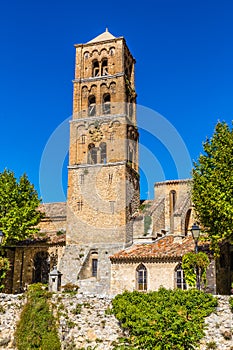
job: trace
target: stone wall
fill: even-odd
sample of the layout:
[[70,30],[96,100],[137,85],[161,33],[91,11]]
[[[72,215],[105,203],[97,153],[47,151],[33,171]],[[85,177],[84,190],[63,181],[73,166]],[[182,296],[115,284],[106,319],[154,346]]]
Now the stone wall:
[[[59,293],[53,296],[53,302],[56,307],[55,313],[59,316],[59,334],[62,344],[62,350],[94,349],[97,350],[112,350],[115,342],[123,335],[122,331],[117,321],[114,316],[108,314],[108,310],[111,305],[111,299],[101,296],[97,297],[93,295],[86,296],[79,293],[73,296]],[[233,324],[233,315],[230,310],[228,300],[230,296],[218,296],[218,306],[215,313],[206,318],[206,336],[201,340],[200,350],[211,349],[210,344],[215,345],[214,349],[221,350],[233,350],[233,344],[232,334]],[[24,303],[24,298],[20,295],[16,295],[0,294],[0,350],[16,350],[14,339],[14,334],[16,323],[19,319],[20,312]]]
[[2,292],[0,295],[0,349],[3,350],[3,349],[14,350],[16,349],[14,339],[14,334],[16,327],[17,322],[19,321],[20,313],[24,304],[25,300],[21,295],[3,294]]
[[64,244],[64,235],[56,237],[57,242],[53,244],[53,243],[42,242],[38,241],[33,244],[23,245],[7,249],[7,256],[9,259],[11,264],[11,268],[7,275],[4,292],[11,293],[20,293],[26,289],[27,285],[33,283],[35,266],[35,258],[38,253],[43,253],[48,255],[48,260],[49,270],[51,271],[54,265],[58,265],[61,257]]

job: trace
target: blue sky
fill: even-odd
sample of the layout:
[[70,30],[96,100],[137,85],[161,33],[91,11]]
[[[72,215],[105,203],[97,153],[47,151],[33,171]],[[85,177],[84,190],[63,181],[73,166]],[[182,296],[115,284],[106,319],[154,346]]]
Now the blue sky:
[[[59,201],[64,199],[59,190],[52,189],[51,182],[56,183],[55,162],[59,147],[55,149],[48,173],[43,168],[43,178],[48,175],[48,185],[42,194],[39,181],[41,158],[47,142],[58,126],[72,114],[72,80],[74,76],[74,44],[87,42],[104,31],[106,26],[115,37],[124,36],[131,51],[136,59],[136,88],[138,96],[137,103],[156,112],[157,118],[151,117],[151,132],[143,127],[143,112],[140,117],[142,154],[140,160],[142,172],[142,197],[153,196],[153,181],[190,176],[191,166],[184,160],[182,170],[182,164],[177,165],[177,154],[180,154],[182,163],[184,149],[180,149],[180,138],[184,142],[191,159],[195,161],[202,150],[202,142],[213,133],[214,127],[218,120],[225,120],[230,125],[233,113],[233,2],[229,0],[206,1],[161,0],[138,2],[128,2],[120,0],[115,3],[91,1],[87,2],[69,0],[65,1],[43,0],[39,2],[26,0],[19,2],[15,0],[0,4],[0,70],[1,104],[0,171],[6,168],[14,171],[17,177],[24,173],[28,174],[30,181],[33,182],[45,201]],[[163,137],[156,136],[157,124],[165,125]],[[62,170],[64,193],[66,192],[66,162]],[[66,145],[67,131],[64,127],[64,139],[60,141]],[[173,134],[174,128],[178,134]]]

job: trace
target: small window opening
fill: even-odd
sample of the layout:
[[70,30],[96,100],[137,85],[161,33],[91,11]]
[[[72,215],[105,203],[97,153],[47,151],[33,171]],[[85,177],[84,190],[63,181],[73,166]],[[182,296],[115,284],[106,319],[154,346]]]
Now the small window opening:
[[130,201],[128,208],[129,208],[129,213],[131,217],[132,215],[132,205]]
[[100,163],[102,163],[106,164],[107,156],[107,147],[105,142],[101,142],[103,143],[100,143]]
[[97,149],[93,143],[91,143],[90,145],[89,143],[88,150],[88,164],[97,164]]
[[105,94],[103,97],[103,114],[110,114],[111,112],[111,99],[110,94]]
[[108,181],[109,184],[111,184],[113,179],[113,174],[109,174]]
[[80,183],[81,185],[84,184],[84,177],[85,179],[84,174],[80,174]]
[[178,266],[175,271],[175,275],[176,287],[180,289],[185,290],[187,289],[186,280],[185,282],[184,272],[181,266],[182,265],[178,265]]
[[107,75],[108,75],[108,60],[107,59],[103,59],[102,64],[102,73],[101,71],[102,75],[101,73],[102,76]]
[[83,203],[82,199],[81,201],[80,199],[77,203],[77,207],[78,211],[82,211]]
[[177,191],[173,190],[172,191],[171,190],[169,195],[170,205],[170,232],[173,233],[174,231],[174,215],[176,203],[176,192]]
[[141,264],[137,267],[136,271],[137,277],[137,290],[142,291],[146,291],[147,289],[147,271],[146,267],[142,264]]
[[88,115],[91,116],[95,116],[96,114],[96,99],[94,95],[90,95],[92,96],[89,96],[88,103]]
[[98,259],[94,258],[92,260],[92,275],[93,277],[97,277],[98,262]]
[[184,233],[186,237],[188,234],[189,229],[190,225],[191,211],[191,210],[190,208],[187,212],[185,219],[185,231]]
[[176,201],[176,192],[177,191],[174,190],[170,191],[170,211],[173,213],[175,209]]
[[81,135],[81,144],[85,144],[86,140],[86,136],[85,135]]
[[99,76],[99,70],[100,72],[99,67],[99,63],[96,59],[94,62],[93,60],[93,64],[92,68],[93,66],[92,76],[95,77]]

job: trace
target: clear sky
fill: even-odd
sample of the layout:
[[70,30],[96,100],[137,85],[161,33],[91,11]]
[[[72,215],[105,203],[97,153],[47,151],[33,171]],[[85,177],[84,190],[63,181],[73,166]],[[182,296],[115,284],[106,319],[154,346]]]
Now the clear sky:
[[[113,36],[124,36],[130,49],[136,60],[136,88],[138,96],[137,102],[142,108],[139,116],[141,153],[140,162],[142,177],[142,197],[153,196],[153,182],[172,178],[190,177],[191,166],[187,159],[196,160],[202,149],[202,142],[213,133],[214,127],[218,120],[224,120],[231,125],[233,111],[233,0],[185,0],[124,1],[110,2],[106,1],[44,0],[37,1],[21,0],[3,1],[0,6],[0,85],[1,89],[0,100],[1,104],[0,171],[6,168],[14,171],[17,177],[24,173],[28,174],[30,181],[34,183],[44,201],[57,201],[64,200],[60,190],[52,187],[60,178],[55,165],[63,163],[67,150],[68,134],[68,120],[72,112],[72,80],[74,76],[74,44],[87,42],[101,33],[108,27]],[[53,152],[46,158],[49,143],[54,130],[61,140],[53,145]],[[66,159],[62,171],[64,192],[66,192]],[[46,161],[50,160],[46,171],[44,162],[40,168],[43,151]],[[41,189],[39,178],[43,183],[48,176],[48,184]],[[154,111],[154,115],[148,108]]]

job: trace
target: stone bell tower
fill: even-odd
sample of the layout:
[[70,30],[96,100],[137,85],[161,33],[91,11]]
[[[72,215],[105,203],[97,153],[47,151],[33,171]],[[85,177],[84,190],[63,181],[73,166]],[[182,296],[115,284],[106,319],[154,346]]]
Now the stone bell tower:
[[134,69],[135,61],[130,52],[123,37],[116,38],[107,31],[85,44],[75,45],[76,53],[75,73],[73,93],[73,117],[70,124],[70,145],[68,175],[67,218],[66,246],[60,269],[66,282],[76,283],[84,292],[101,293],[108,291],[110,282],[110,255],[132,243],[133,233],[132,215],[137,209],[139,205],[138,143],[138,133],[136,123],[136,98],[134,78]]

